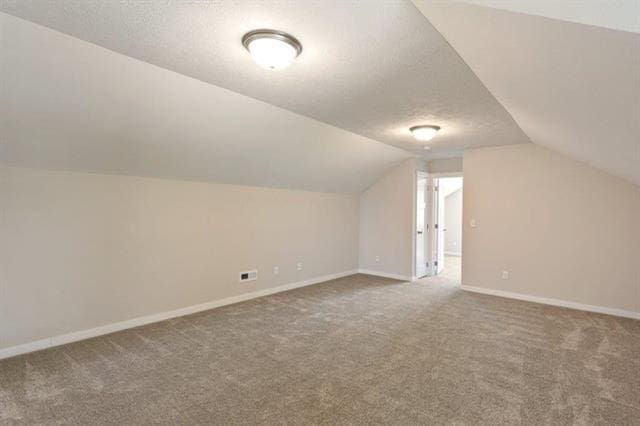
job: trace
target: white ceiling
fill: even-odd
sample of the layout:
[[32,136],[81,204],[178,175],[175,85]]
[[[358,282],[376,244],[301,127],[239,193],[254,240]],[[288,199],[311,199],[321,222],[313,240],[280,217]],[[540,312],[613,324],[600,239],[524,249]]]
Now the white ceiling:
[[462,3],[495,8],[515,12],[540,16],[571,22],[597,26],[618,30],[634,32],[640,32],[640,2],[636,0],[575,0],[569,1],[547,0],[454,0]]
[[[527,137],[446,41],[408,0],[371,0],[364,3],[357,0],[194,1],[190,0],[157,1],[45,0],[0,0],[0,10],[138,59],[278,106],[361,135],[408,150],[416,155],[437,158],[459,154],[464,148],[529,142]],[[289,69],[279,72],[267,71],[255,65],[240,43],[241,36],[248,31],[263,27],[284,30],[296,36],[304,46],[304,52]],[[442,131],[432,142],[432,150],[427,153],[412,137],[407,129],[411,126],[425,123],[441,125]]]
[[[640,34],[603,28],[609,26],[625,27],[626,20],[619,19],[621,12],[603,12],[600,18],[594,13],[584,13],[588,18],[571,14],[571,7],[561,7],[555,16],[565,19],[560,20],[469,4],[423,0],[414,0],[415,4],[460,54],[491,92],[506,108],[533,142],[558,151],[640,185]],[[640,1],[606,3],[612,8],[620,6],[638,23],[640,19]],[[489,0],[473,2],[508,7],[513,10],[532,11],[530,1],[501,2]],[[604,3],[591,0],[584,0],[574,9],[593,12]],[[550,14],[548,8],[539,6],[536,15]],[[579,24],[566,21],[585,21],[602,26]]]
[[333,192],[360,192],[387,173],[389,169],[410,157],[407,152],[239,94],[142,62],[0,12],[0,164],[18,166],[209,181]]

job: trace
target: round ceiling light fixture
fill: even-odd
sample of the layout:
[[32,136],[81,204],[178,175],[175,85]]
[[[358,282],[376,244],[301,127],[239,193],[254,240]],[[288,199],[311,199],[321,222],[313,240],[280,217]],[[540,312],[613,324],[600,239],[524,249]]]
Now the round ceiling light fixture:
[[272,70],[281,70],[288,67],[302,51],[302,45],[296,38],[284,32],[268,29],[258,29],[247,33],[243,36],[242,41],[243,46],[248,50],[257,64],[264,68]]
[[422,142],[429,141],[435,137],[437,133],[441,128],[439,126],[431,125],[420,125],[418,126],[414,126],[409,129],[412,133],[415,139]]

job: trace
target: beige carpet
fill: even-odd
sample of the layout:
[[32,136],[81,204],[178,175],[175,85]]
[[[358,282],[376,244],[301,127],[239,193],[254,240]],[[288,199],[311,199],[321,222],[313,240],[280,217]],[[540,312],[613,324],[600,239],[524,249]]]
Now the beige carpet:
[[640,321],[630,320],[468,293],[440,277],[407,284],[362,274],[322,284],[56,348],[0,362],[0,424],[8,424],[318,424],[547,424],[608,424],[627,425],[640,423]]

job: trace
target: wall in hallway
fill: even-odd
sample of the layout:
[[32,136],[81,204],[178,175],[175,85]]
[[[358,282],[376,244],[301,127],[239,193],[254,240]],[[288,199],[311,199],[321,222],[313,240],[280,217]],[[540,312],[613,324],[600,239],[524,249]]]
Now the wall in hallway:
[[463,190],[460,189],[448,195],[445,199],[445,247],[444,247],[446,255],[455,255],[460,256],[462,253],[462,196]]

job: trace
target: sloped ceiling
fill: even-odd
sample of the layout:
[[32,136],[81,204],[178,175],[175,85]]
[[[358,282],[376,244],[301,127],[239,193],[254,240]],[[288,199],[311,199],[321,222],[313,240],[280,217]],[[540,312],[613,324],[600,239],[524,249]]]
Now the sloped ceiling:
[[[375,140],[404,149],[419,157],[434,158],[456,155],[464,148],[529,142],[527,137],[446,41],[408,0],[283,0],[149,1],[53,0],[0,0],[0,10],[123,54],[269,103]],[[281,72],[270,72],[256,66],[239,41],[246,31],[264,27],[280,29],[295,35],[303,44],[304,51],[291,67]],[[443,128],[427,153],[413,138],[407,128],[417,124],[437,124]]]
[[392,167],[411,156],[406,151],[351,133],[242,95],[107,50],[38,25],[0,13],[0,165],[6,165],[209,181],[335,192],[360,192],[381,177]]
[[[597,2],[592,0],[577,2],[552,2],[572,4],[553,8],[548,1],[535,2],[526,0],[507,2],[488,0],[453,2],[414,0],[415,4],[436,28],[441,32],[497,99],[501,102],[532,141],[604,170],[640,185],[640,35],[636,32],[640,23],[640,1]],[[509,7],[509,11],[479,5]]]
[[633,32],[640,32],[640,5],[637,0],[582,0],[576,1],[540,0],[449,0],[472,5],[490,7],[515,12],[545,17],[559,20],[590,25],[617,30]]

